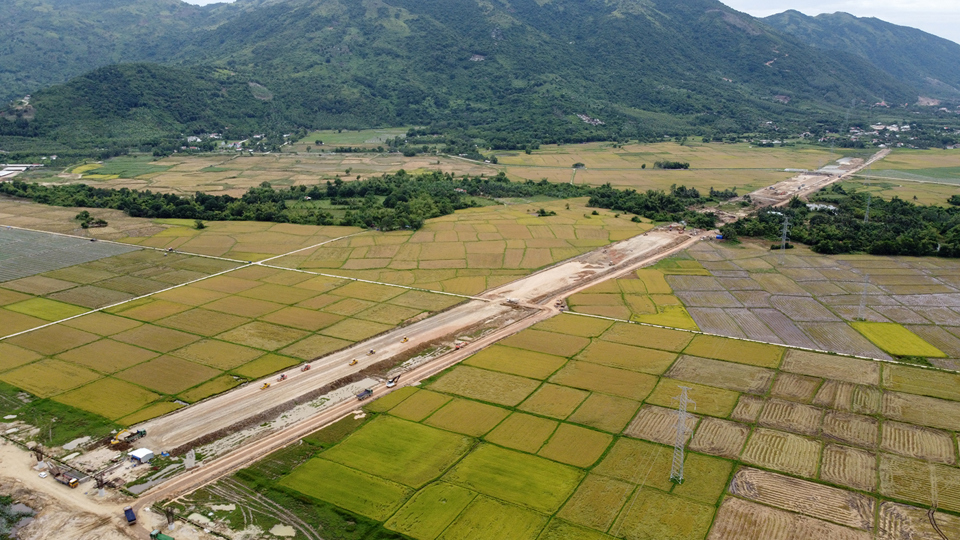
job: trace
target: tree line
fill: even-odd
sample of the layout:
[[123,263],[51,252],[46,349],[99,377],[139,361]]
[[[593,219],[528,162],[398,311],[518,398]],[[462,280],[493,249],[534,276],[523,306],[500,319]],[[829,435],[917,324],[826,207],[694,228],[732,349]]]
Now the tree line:
[[133,217],[190,219],[212,221],[260,221],[303,224],[356,226],[383,230],[420,229],[427,219],[450,214],[457,210],[480,205],[477,199],[522,198],[543,196],[561,199],[590,196],[588,206],[630,213],[661,221],[685,220],[693,226],[706,227],[714,225],[714,215],[689,212],[686,208],[701,197],[696,190],[675,186],[670,192],[619,190],[607,185],[599,187],[542,181],[512,182],[502,173],[492,177],[480,176],[456,176],[439,172],[413,175],[401,170],[396,173],[368,179],[346,182],[339,179],[312,186],[298,186],[277,189],[265,182],[238,197],[197,192],[193,197],[139,190],[99,188],[82,184],[44,185],[16,180],[0,184],[0,194],[29,199],[38,203],[67,207],[106,208],[120,210]]
[[788,230],[790,240],[808,245],[817,253],[832,254],[859,252],[881,255],[960,257],[960,207],[921,206],[897,197],[887,200],[862,193],[849,193],[837,184],[811,197],[811,206],[796,197],[783,209],[762,209],[756,215],[725,226],[720,229],[729,240],[740,236],[773,239],[780,239],[785,217],[790,219]]

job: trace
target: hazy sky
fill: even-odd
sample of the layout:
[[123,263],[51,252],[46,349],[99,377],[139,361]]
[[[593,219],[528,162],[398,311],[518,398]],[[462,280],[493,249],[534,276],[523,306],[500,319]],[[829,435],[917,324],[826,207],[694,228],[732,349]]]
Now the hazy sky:
[[[791,9],[795,9],[809,15],[841,11],[862,17],[876,17],[895,24],[914,27],[925,31],[960,43],[960,1],[956,0],[720,0],[731,7],[758,17],[763,17]],[[225,0],[184,0],[190,3],[203,5]]]
[[846,12],[861,17],[875,17],[895,24],[914,27],[925,31],[960,43],[960,1],[954,0],[805,0],[801,1],[795,0],[720,0],[731,7],[758,17],[762,17],[793,9],[809,15],[815,15],[823,13]]

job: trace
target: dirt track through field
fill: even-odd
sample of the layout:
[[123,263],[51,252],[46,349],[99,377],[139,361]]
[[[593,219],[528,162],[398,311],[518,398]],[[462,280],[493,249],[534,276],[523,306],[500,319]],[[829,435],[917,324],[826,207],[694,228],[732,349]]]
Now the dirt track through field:
[[[408,385],[432,376],[465,359],[479,350],[557,314],[554,300],[587,288],[600,280],[622,274],[682,250],[697,242],[698,238],[657,232],[636,237],[568,261],[488,292],[484,296],[488,301],[473,301],[411,326],[393,331],[325,358],[305,373],[295,370],[288,373],[288,380],[261,392],[258,384],[252,384],[142,425],[151,435],[144,443],[166,448],[189,442],[274,406],[282,404],[365,367],[411,350],[421,343],[453,335],[459,330],[515,309],[516,305],[538,308],[531,313],[475,341],[467,348],[443,355],[404,374],[403,384]],[[228,474],[337,420],[357,409],[359,404],[352,398],[327,408],[310,418],[245,445],[147,492],[138,502],[138,507],[185,495]],[[391,391],[382,384],[374,388],[374,395],[381,396]],[[360,362],[354,367],[347,366],[348,359],[356,356]],[[408,344],[399,343],[404,334],[412,337]],[[372,348],[378,352],[370,356],[358,356]]]
[[778,207],[786,205],[794,196],[805,197],[830,185],[853,177],[864,169],[890,155],[891,149],[884,149],[874,155],[860,165],[845,171],[838,175],[806,173],[748,194],[754,202],[763,206],[769,206]]

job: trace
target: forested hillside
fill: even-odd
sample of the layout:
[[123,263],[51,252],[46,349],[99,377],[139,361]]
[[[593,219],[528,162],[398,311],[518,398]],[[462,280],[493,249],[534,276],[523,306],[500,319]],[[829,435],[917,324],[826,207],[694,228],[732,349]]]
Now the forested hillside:
[[173,57],[187,38],[191,30],[207,23],[214,10],[195,6],[176,0],[3,0],[0,4],[0,103],[21,97],[53,84],[57,84],[101,66],[115,63],[140,61],[163,62]]
[[[528,144],[623,138],[651,138],[671,134],[721,135],[770,129],[801,130],[820,121],[833,122],[851,102],[914,102],[918,92],[855,56],[816,50],[714,0],[550,0],[514,0],[494,4],[473,0],[241,0],[233,5],[178,11],[175,4],[156,4],[183,17],[144,26],[157,34],[143,40],[135,59],[151,53],[184,69],[129,66],[100,69],[65,84],[35,92],[29,106],[6,111],[11,123],[0,125],[1,144],[23,147],[40,140],[68,147],[154,144],[158,137],[226,130],[241,137],[255,131],[412,125],[428,126],[431,133],[454,134],[492,148],[518,148]],[[103,19],[84,23],[136,37],[144,25],[129,33]],[[139,6],[140,0],[111,0],[111,4]]]
[[868,60],[881,69],[905,83],[918,87],[925,96],[936,98],[960,98],[960,45],[917,29],[896,25],[874,18],[860,18],[844,13],[824,14],[813,17],[792,10],[763,19],[766,23],[779,30],[797,37],[810,45],[854,54]]

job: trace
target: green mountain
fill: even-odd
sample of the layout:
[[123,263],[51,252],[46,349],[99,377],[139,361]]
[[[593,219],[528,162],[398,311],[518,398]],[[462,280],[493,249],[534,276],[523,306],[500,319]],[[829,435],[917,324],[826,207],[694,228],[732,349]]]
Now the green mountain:
[[[35,92],[28,108],[8,109],[5,116],[16,122],[0,123],[0,136],[54,140],[69,146],[146,143],[162,135],[232,129],[240,135],[254,130],[333,127],[356,128],[388,125],[427,125],[436,133],[456,132],[499,148],[542,142],[661,136],[665,133],[738,133],[766,129],[770,122],[799,127],[821,119],[828,122],[852,101],[915,102],[918,91],[856,56],[816,49],[713,0],[322,0],[240,0],[234,4],[193,10],[194,15],[160,21],[142,40],[143,45],[120,59],[141,60],[147,52],[175,69],[142,65],[105,67],[63,84]],[[115,4],[145,7],[147,0],[110,0]],[[94,34],[109,25],[92,23]]]
[[171,58],[182,44],[186,34],[210,21],[213,9],[201,8],[176,0],[3,0],[0,4],[0,103],[26,95],[53,84],[61,83],[98,67],[114,63],[140,61],[163,62]]
[[795,36],[811,46],[851,53],[868,60],[881,69],[905,83],[918,88],[924,96],[935,98],[960,98],[960,44],[913,28],[895,25],[875,18],[860,18],[844,13],[825,14],[811,17],[792,10],[765,18],[764,22],[776,29]]

